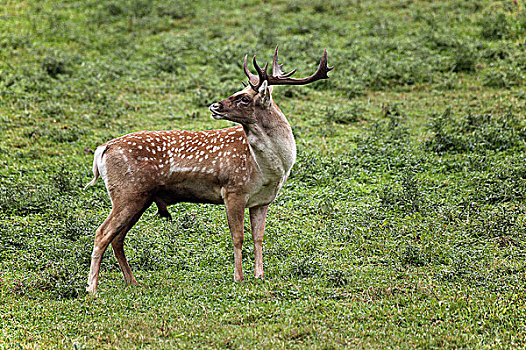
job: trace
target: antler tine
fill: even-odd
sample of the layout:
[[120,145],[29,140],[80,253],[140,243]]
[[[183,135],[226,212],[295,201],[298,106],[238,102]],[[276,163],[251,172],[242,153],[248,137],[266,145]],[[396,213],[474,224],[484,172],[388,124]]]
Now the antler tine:
[[267,82],[270,82],[269,77],[267,71],[268,67],[268,63],[267,61],[263,69],[258,65],[256,60],[256,56],[254,54],[253,60],[253,64],[258,74],[259,81],[257,85],[255,85],[251,84],[251,87],[256,91],[258,91],[263,81],[267,80]]
[[273,58],[272,71],[272,75],[275,76],[279,76],[283,74],[281,67],[282,69],[283,65],[279,65],[278,62],[278,51],[279,45],[277,45],[275,49],[274,57]]
[[287,73],[283,73],[280,77],[282,77],[283,78],[292,76],[296,71],[296,69],[293,69],[293,70]]
[[272,67],[272,75],[275,77],[289,77],[296,72],[296,68],[290,72],[286,73],[282,70],[283,66],[283,64],[278,64],[278,49],[279,45],[277,45],[275,51]]
[[268,63],[267,61],[263,69],[264,73],[267,74],[268,64]]
[[255,88],[259,83],[259,81],[258,76],[255,75],[251,72],[250,71],[247,66],[247,55],[245,55],[244,59],[243,68],[245,73],[249,79],[249,83],[252,88]]

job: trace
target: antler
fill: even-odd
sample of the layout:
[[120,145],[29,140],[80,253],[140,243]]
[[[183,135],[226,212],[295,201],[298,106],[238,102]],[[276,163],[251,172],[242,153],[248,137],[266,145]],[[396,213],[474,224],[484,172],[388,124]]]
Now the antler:
[[[245,55],[243,66],[245,74],[246,74],[249,79],[249,83],[252,88],[254,88],[254,86],[258,85],[260,80],[259,79],[257,75],[255,75],[252,73],[250,71],[247,67],[247,55]],[[242,84],[246,86],[244,83]]]
[[283,72],[282,70],[283,64],[279,65],[278,62],[278,46],[276,46],[275,52],[273,60],[272,71],[273,71],[272,75],[275,77],[288,77],[295,73],[297,69],[295,69],[288,73]]
[[329,79],[327,73],[334,68],[327,65],[327,52],[325,49],[318,68],[314,74],[306,78],[300,79],[290,78],[290,76],[296,72],[296,68],[290,72],[286,73],[282,71],[283,65],[278,65],[278,45],[275,51],[272,67],[272,75],[269,76],[267,72],[268,61],[262,69],[256,62],[256,56],[253,57],[253,63],[258,75],[256,76],[249,71],[247,67],[247,56],[245,56],[244,63],[244,69],[245,73],[249,78],[249,85],[257,92],[263,81],[267,81],[269,85],[304,85],[322,79]]

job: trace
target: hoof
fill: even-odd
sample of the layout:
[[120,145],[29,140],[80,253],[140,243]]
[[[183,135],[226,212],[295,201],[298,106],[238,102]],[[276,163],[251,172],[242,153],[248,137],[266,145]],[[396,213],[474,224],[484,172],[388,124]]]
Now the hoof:
[[244,277],[238,277],[236,278],[235,276],[234,281],[236,283],[244,283],[245,279],[244,281]]

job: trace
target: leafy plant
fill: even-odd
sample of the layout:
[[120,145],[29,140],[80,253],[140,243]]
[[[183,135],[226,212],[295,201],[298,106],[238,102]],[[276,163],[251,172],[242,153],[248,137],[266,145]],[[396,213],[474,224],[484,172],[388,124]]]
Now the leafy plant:
[[45,56],[42,62],[42,67],[45,72],[52,78],[56,78],[60,75],[70,73],[69,62],[65,55],[61,54],[57,52],[53,52]]
[[497,40],[501,39],[506,36],[509,32],[509,26],[508,19],[505,13],[501,11],[493,11],[495,12],[488,13],[481,17],[479,21],[479,25],[481,29],[480,35],[485,39]]
[[310,257],[305,258],[301,259],[294,262],[291,267],[291,275],[295,277],[304,278],[316,276],[320,273],[322,268],[321,264],[317,262]]
[[86,293],[86,288],[85,277],[78,268],[73,267],[70,265],[48,263],[45,268],[40,274],[38,279],[34,283],[36,284],[37,288],[43,291],[49,291],[56,299],[72,299],[80,297]]

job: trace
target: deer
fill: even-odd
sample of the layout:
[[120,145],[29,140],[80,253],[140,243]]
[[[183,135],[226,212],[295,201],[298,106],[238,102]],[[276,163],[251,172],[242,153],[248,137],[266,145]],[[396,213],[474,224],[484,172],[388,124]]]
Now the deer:
[[230,121],[240,125],[221,129],[202,131],[171,130],[167,131],[139,131],[115,138],[99,146],[94,153],[93,168],[94,179],[85,187],[94,185],[100,175],[103,180],[112,204],[111,212],[95,233],[87,290],[88,294],[96,294],[101,262],[105,251],[110,243],[127,285],[138,285],[124,253],[124,240],[127,233],[151,205],[156,203],[160,217],[171,218],[167,206],[181,202],[205,203],[225,205],[227,221],[234,247],[234,282],[244,281],[242,265],[242,246],[244,239],[244,215],[248,207],[255,258],[255,278],[264,278],[262,249],[268,206],[276,197],[289,175],[296,158],[296,145],[290,124],[270,95],[275,85],[302,85],[329,78],[327,73],[334,68],[327,65],[327,50],[323,52],[318,68],[312,75],[302,79],[290,77],[297,69],[285,73],[282,69],[283,65],[278,63],[278,47],[276,47],[272,64],[272,73],[267,73],[268,61],[263,68],[258,65],[254,55],[253,62],[257,75],[247,69],[247,55],[242,63],[249,84],[243,83],[244,88],[227,98],[212,104],[209,108],[213,119]]

